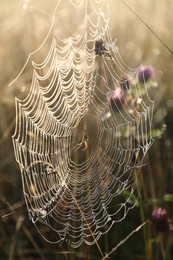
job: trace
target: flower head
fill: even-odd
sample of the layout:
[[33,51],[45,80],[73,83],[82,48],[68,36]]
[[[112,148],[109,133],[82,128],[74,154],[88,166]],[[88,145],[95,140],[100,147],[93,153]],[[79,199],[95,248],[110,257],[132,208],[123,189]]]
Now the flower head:
[[152,78],[152,77],[154,74],[154,68],[150,65],[143,65],[145,66],[141,66],[137,71],[137,76],[140,82],[144,82],[143,83],[147,81]]
[[168,232],[169,228],[169,222],[168,217],[167,210],[163,208],[155,208],[152,213],[151,218],[152,222],[155,227],[157,231],[162,232]]
[[107,100],[109,104],[112,108],[113,110],[117,110],[117,111],[121,110],[125,102],[124,90],[120,87],[117,87],[113,90],[109,90],[107,93]]

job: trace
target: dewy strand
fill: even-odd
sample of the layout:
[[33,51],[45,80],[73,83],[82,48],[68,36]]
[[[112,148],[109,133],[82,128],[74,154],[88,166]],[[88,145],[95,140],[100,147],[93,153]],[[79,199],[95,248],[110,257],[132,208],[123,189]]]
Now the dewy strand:
[[[90,245],[96,243],[102,234],[107,233],[114,223],[123,220],[127,213],[135,205],[128,203],[136,188],[136,173],[142,164],[142,160],[151,143],[151,129],[153,102],[148,98],[146,103],[141,92],[138,80],[132,90],[127,90],[127,97],[124,93],[125,104],[119,99],[121,108],[117,107],[116,112],[107,101],[107,93],[118,88],[121,81],[121,73],[131,78],[136,79],[135,69],[130,69],[122,59],[111,36],[108,23],[109,17],[104,16],[104,9],[101,1],[90,1],[84,0],[76,7],[74,1],[70,1],[77,11],[84,7],[85,16],[78,32],[74,35],[64,39],[58,36],[53,30],[60,0],[57,4],[51,28],[43,43],[35,52],[39,52],[48,38],[52,38],[49,50],[43,61],[39,63],[32,61],[33,73],[29,94],[22,100],[16,99],[16,126],[13,140],[15,155],[21,171],[24,195],[30,219],[36,226],[43,237],[53,243],[57,243],[61,241],[66,241],[73,247],[78,247],[84,242]],[[101,54],[96,56],[95,43],[99,41]],[[45,226],[50,229],[48,236],[44,232],[41,225]],[[57,235],[56,239],[51,239],[52,232]],[[138,109],[136,105],[137,100],[141,100]],[[138,155],[141,150],[141,164]],[[125,191],[128,196],[122,196]],[[145,86],[144,90],[148,96]],[[18,77],[22,74],[23,69]]]

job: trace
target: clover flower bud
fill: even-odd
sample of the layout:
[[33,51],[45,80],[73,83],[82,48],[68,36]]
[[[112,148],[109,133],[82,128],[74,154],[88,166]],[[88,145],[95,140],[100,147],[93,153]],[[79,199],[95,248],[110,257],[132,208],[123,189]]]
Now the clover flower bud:
[[152,78],[152,77],[154,74],[154,68],[150,65],[143,65],[145,66],[141,66],[137,71],[137,76],[140,82],[144,83],[145,82]]
[[151,220],[157,231],[165,233],[168,232],[169,228],[169,222],[168,217],[167,210],[163,208],[155,208],[152,213],[151,218]]
[[109,104],[112,108],[113,110],[117,110],[118,111],[122,109],[124,104],[125,104],[125,98],[124,94],[125,94],[123,89],[121,87],[117,87],[113,90],[111,90],[107,92],[107,100]]

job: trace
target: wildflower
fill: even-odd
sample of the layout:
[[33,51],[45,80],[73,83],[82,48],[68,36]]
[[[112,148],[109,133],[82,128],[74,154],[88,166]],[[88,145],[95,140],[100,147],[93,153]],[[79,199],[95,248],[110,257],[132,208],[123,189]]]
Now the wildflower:
[[163,208],[155,208],[152,213],[151,218],[152,222],[155,227],[157,231],[165,233],[168,232],[169,228],[169,221],[168,217],[167,210]]
[[137,76],[140,82],[144,82],[143,83],[147,81],[152,78],[152,77],[154,74],[154,68],[150,65],[143,65],[145,66],[141,66],[137,71]]
[[108,91],[107,94],[107,100],[109,104],[112,108],[114,110],[120,110],[122,109],[124,104],[125,104],[125,98],[124,94],[125,94],[123,89],[122,88],[118,86],[119,87],[117,87],[113,90]]

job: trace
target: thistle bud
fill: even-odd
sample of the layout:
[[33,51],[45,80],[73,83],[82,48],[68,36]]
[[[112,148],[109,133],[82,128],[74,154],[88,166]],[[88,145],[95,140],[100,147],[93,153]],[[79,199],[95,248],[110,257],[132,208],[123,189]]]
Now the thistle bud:
[[151,218],[151,220],[157,231],[165,233],[169,231],[169,222],[168,217],[167,210],[163,208],[155,208],[152,213]]
[[154,74],[154,68],[150,65],[143,65],[145,66],[141,66],[137,71],[137,76],[139,81],[144,83],[145,82],[152,78],[152,77]]
[[122,109],[124,104],[125,104],[125,100],[124,91],[121,87],[117,87],[113,90],[111,90],[107,92],[107,100],[109,104],[112,108],[113,110],[117,110],[118,111]]

